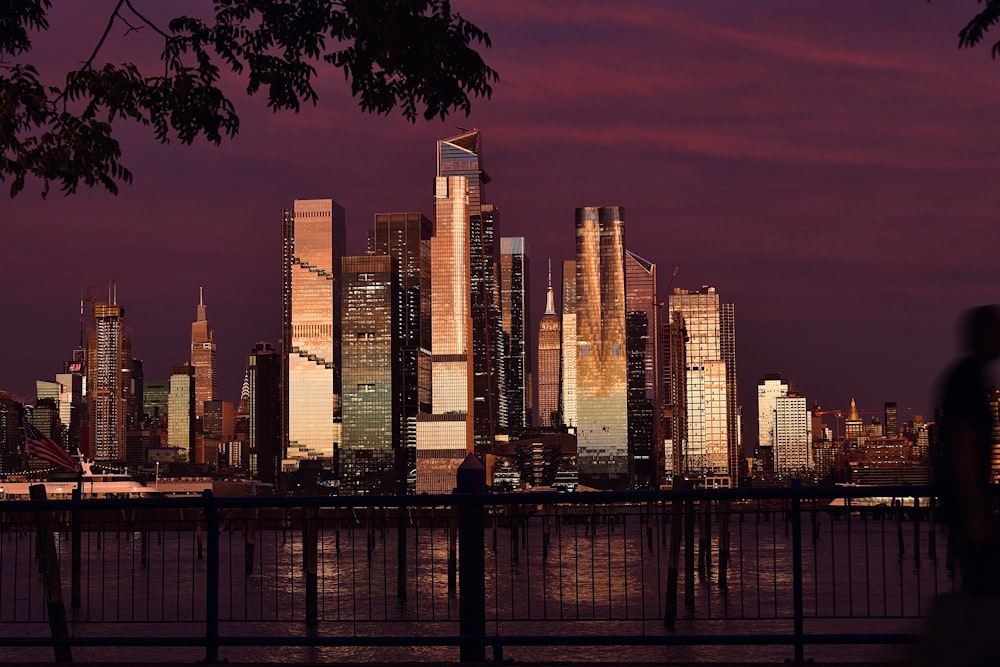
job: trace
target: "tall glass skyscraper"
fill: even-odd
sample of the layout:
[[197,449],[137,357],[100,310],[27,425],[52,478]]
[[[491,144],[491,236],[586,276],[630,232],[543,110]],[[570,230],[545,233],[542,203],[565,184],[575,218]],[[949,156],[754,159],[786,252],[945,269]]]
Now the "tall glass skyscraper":
[[659,326],[659,304],[656,287],[656,265],[634,253],[626,250],[625,259],[627,366],[628,370],[628,404],[630,477],[635,488],[658,488],[660,477],[656,468],[657,448],[662,446],[662,440],[658,435],[659,416],[658,367],[657,355]]
[[195,372],[189,363],[172,368],[169,384],[167,419],[168,423],[168,446],[177,449],[180,460],[188,462],[204,462],[196,460],[195,443]]
[[504,383],[507,423],[510,432],[516,434],[531,426],[531,407],[530,376],[531,360],[529,352],[527,320],[530,313],[528,262],[524,237],[501,237],[500,242],[500,285],[501,327],[505,349],[504,372],[505,376]]
[[340,428],[340,267],[346,241],[344,209],[332,199],[294,200],[293,207],[282,211],[283,285],[282,352],[284,360],[284,440],[288,458],[326,459],[332,462]]
[[579,478],[582,485],[603,489],[624,488],[629,483],[626,345],[625,249],[624,208],[616,207],[586,207],[576,209],[577,408],[578,423],[577,433]]
[[392,256],[345,257],[342,264],[343,296],[342,356],[343,366],[343,425],[339,470],[342,494],[399,494],[405,491],[404,451],[401,436],[402,388],[402,359],[400,354],[398,269]]
[[203,289],[199,287],[199,302],[196,313],[196,318],[191,327],[191,344],[190,363],[195,372],[195,407],[196,415],[200,416],[204,415],[204,403],[215,399],[217,391],[216,360],[216,344],[214,340],[214,333],[209,327],[207,319],[207,308],[204,303],[203,296]]
[[560,425],[559,409],[560,391],[560,365],[561,345],[560,334],[561,330],[559,318],[555,310],[550,259],[549,264],[545,311],[540,321],[538,334],[537,375],[537,385],[538,425],[543,428],[554,428]]
[[420,212],[375,214],[374,227],[369,238],[369,254],[393,257],[397,268],[399,288],[399,311],[398,332],[403,368],[403,408],[400,416],[402,437],[406,452],[405,466],[409,480],[415,479],[416,461],[416,419],[418,414],[429,414],[431,410],[431,265],[430,242],[434,227],[432,222]]
[[247,441],[249,452],[249,466],[252,476],[264,482],[277,484],[280,467],[281,449],[281,397],[280,393],[281,361],[279,353],[267,342],[258,342],[248,355],[246,378]]
[[688,338],[686,345],[686,365],[687,437],[684,454],[684,473],[729,475],[735,484],[738,473],[741,443],[739,436],[739,409],[736,401],[734,319],[733,304],[722,304],[714,287],[703,287],[698,290],[675,289],[669,297],[669,313],[678,313],[683,320]]

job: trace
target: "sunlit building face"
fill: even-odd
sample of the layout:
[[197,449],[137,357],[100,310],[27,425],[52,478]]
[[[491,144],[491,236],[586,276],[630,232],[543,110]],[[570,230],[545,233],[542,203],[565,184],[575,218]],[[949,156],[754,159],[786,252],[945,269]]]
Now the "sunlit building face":
[[338,432],[335,423],[340,407],[339,269],[345,243],[344,209],[332,199],[296,200],[292,209],[283,211],[283,339],[286,367],[287,456],[291,458],[309,458],[332,459]]
[[598,488],[624,488],[628,483],[628,424],[625,321],[626,317],[624,253],[624,210],[620,207],[585,207],[576,210],[577,409],[578,466],[581,484]]

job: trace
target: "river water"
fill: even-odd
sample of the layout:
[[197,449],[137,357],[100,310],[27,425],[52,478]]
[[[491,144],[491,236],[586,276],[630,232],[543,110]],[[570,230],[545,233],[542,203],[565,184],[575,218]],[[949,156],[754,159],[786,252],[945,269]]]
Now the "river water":
[[[555,638],[553,646],[503,646],[503,659],[583,661],[783,661],[793,655],[791,646],[714,645],[711,637],[791,634],[793,613],[793,552],[789,514],[765,511],[728,514],[728,529],[718,514],[696,523],[692,575],[685,572],[685,545],[679,550],[676,622],[672,630],[663,623],[669,605],[670,523],[666,514],[649,515],[640,507],[621,507],[582,516],[551,510],[512,521],[506,517],[486,517],[486,635],[502,637],[627,637],[628,646],[569,646]],[[317,535],[317,623],[307,624],[304,538],[300,527],[283,519],[224,522],[220,536],[219,618],[222,637],[340,638],[346,642],[374,642],[379,637],[447,637],[456,635],[460,619],[457,591],[449,585],[449,557],[452,546],[447,520],[410,517],[403,532],[391,521],[347,516],[324,522]],[[806,633],[916,632],[937,595],[955,589],[947,563],[944,531],[894,514],[880,517],[805,511],[803,517],[802,555],[804,624]],[[83,531],[80,608],[68,609],[70,634],[79,637],[197,636],[204,632],[207,579],[207,537],[188,520],[171,523],[88,526]],[[7,528],[0,535],[0,633],[4,637],[48,636],[42,579],[35,557],[33,533]],[[230,661],[282,661],[457,660],[457,647],[411,646],[278,647],[222,646],[220,656]],[[76,661],[194,661],[204,658],[204,648],[73,647]],[[806,657],[817,660],[866,661],[899,658],[901,648],[889,646],[806,646]],[[0,647],[0,660],[51,660],[52,649]],[[65,602],[70,606],[69,536],[60,532],[57,537]],[[705,645],[655,645],[667,639],[703,636]],[[719,565],[726,534],[730,546],[724,586]],[[405,563],[400,576],[400,551]]]

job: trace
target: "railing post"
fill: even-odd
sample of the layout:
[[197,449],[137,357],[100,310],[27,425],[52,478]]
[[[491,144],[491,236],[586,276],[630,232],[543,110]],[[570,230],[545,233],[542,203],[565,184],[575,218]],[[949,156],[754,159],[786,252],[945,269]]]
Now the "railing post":
[[219,663],[218,655],[219,621],[219,583],[220,579],[219,566],[219,534],[218,509],[211,489],[205,489],[203,494],[207,544],[206,597],[206,663]]
[[79,487],[74,489],[72,493],[73,505],[71,516],[71,605],[72,609],[80,609],[82,604],[81,587],[81,541],[82,537],[81,496],[81,491]]
[[401,505],[397,508],[397,596],[399,600],[405,601],[407,596],[407,573],[406,564],[407,542],[407,510],[405,506]]
[[695,582],[694,577],[695,567],[694,563],[695,539],[695,501],[687,498],[684,502],[684,536],[683,540],[685,545],[685,583],[684,592],[685,606],[690,609],[695,607]]
[[800,480],[793,479],[791,485],[793,493],[791,501],[791,517],[793,561],[793,579],[794,645],[794,662],[801,665],[804,661],[804,616],[803,593],[802,540],[801,511],[801,495]]
[[[41,571],[44,577],[44,588],[49,625],[53,639],[65,639],[69,636],[67,619],[62,594],[59,559],[51,523],[51,513],[46,510],[39,510],[35,513],[37,534],[36,543],[41,552],[40,557]],[[72,654],[70,645],[53,643],[55,662],[60,663],[72,662]],[[36,484],[29,487],[29,496],[32,501],[47,500],[46,487],[42,484]]]
[[[482,504],[462,505],[459,509],[459,593],[460,637],[465,638],[476,638],[485,639],[486,623],[485,604],[485,548],[483,510]],[[456,477],[456,494],[486,494],[485,467],[474,454],[469,454],[458,469]],[[485,662],[486,646],[484,642],[472,643],[463,643],[460,647],[460,662]]]
[[303,508],[302,516],[303,520],[303,572],[305,583],[305,616],[307,627],[312,629],[318,624],[318,553],[319,531],[319,507],[314,505],[308,505]]

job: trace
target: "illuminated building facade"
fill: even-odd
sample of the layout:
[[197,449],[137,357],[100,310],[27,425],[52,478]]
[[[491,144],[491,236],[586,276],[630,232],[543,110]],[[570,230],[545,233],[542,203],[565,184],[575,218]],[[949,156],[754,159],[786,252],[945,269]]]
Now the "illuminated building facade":
[[602,489],[624,488],[629,483],[625,289],[624,210],[620,207],[585,207],[576,209],[577,414],[579,484]]
[[88,446],[85,455],[99,461],[119,461],[124,459],[124,451],[128,405],[127,389],[130,377],[131,362],[124,320],[125,314],[124,308],[116,303],[91,303],[87,345],[87,378],[86,387],[88,422]]
[[561,328],[559,318],[555,311],[550,259],[545,311],[539,323],[537,365],[537,385],[538,425],[543,428],[554,428],[560,425],[559,411],[560,387]]
[[664,439],[662,458],[657,467],[663,474],[663,482],[682,476],[686,469],[684,462],[684,454],[687,448],[687,354],[686,349],[687,335],[683,317],[680,312],[672,312],[669,320],[662,325],[662,351],[661,396],[662,424],[661,429]]
[[408,479],[415,480],[416,460],[416,415],[431,413],[431,265],[430,242],[434,230],[433,223],[423,214],[415,212],[375,214],[374,227],[369,239],[369,254],[386,255],[395,259],[399,283],[398,300],[399,317],[397,327],[403,366],[403,405],[401,417],[401,432],[406,453],[405,463]]
[[684,472],[699,475],[728,475],[733,479],[737,478],[741,443],[739,436],[739,410],[736,404],[735,369],[734,313],[731,304],[722,304],[714,287],[703,287],[692,291],[677,289],[669,297],[669,313],[679,313],[683,320],[687,336],[686,349],[686,369],[687,435],[683,457]]
[[776,473],[784,475],[796,475],[813,470],[811,419],[805,397],[793,395],[775,397],[774,428],[775,433],[774,446],[774,464]]
[[507,426],[511,433],[519,433],[531,426],[530,358],[529,351],[527,321],[530,313],[528,276],[528,261],[524,237],[501,237],[500,242],[500,283],[501,329],[503,333],[504,355],[504,382]]
[[758,423],[757,450],[756,456],[761,461],[765,471],[774,472],[776,432],[775,427],[776,398],[789,395],[790,383],[779,374],[770,373],[759,379],[757,385]]
[[282,351],[284,362],[284,441],[288,459],[322,459],[332,463],[339,436],[340,400],[340,307],[339,271],[346,241],[344,209],[332,199],[294,200],[293,207],[282,211],[283,265],[283,286]]
[[177,449],[180,461],[197,462],[194,449],[195,429],[195,382],[194,369],[186,363],[172,369],[169,385],[167,416],[167,445]]
[[560,414],[561,424],[575,434],[577,423],[577,352],[576,275],[576,260],[563,260],[562,265],[562,310],[561,325]]
[[398,273],[395,260],[390,255],[347,257],[343,259],[341,275],[343,283],[342,357],[343,365],[342,438],[339,460],[340,494],[399,494],[405,491],[405,452],[401,438],[402,386],[402,359],[400,355]]
[[203,295],[203,289],[199,288],[199,302],[196,312],[196,319],[191,326],[191,343],[190,364],[195,370],[195,411],[197,416],[203,416],[205,402],[214,400],[217,392],[216,357],[216,344],[214,340],[214,333],[209,327],[207,319],[207,308],[204,304]]

